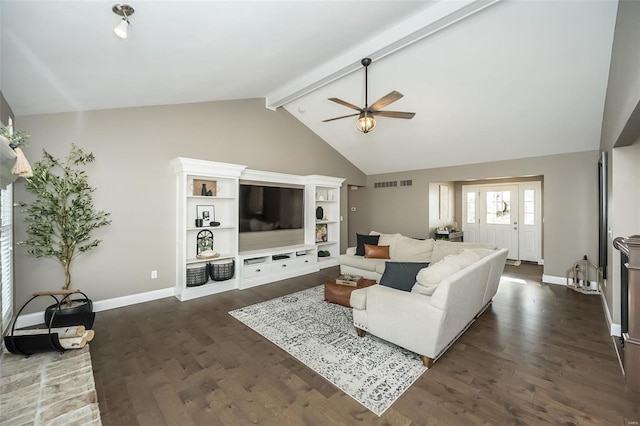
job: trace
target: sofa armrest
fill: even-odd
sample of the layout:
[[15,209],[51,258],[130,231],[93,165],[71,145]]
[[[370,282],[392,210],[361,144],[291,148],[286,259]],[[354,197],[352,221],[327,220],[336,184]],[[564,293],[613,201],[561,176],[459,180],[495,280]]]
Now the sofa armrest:
[[372,334],[416,353],[430,357],[437,355],[438,349],[437,343],[442,323],[446,315],[446,311],[436,308],[430,304],[430,296],[412,292],[407,292],[379,285],[366,288],[367,293],[366,298],[367,330]]
[[352,291],[350,298],[350,305],[355,309],[362,310],[366,309],[366,304],[367,288],[363,288]]
[[350,247],[346,249],[346,254],[349,255],[355,255],[356,253],[356,247]]
[[432,307],[429,302],[432,297],[413,292],[408,292],[391,288],[383,285],[377,285],[366,288],[367,292],[365,300],[367,309],[378,310],[392,314],[402,311],[423,311]]

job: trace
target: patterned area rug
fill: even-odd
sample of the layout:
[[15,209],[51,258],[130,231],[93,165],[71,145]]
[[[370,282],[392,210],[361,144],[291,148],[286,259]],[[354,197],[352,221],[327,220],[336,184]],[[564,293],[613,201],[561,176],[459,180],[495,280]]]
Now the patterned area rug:
[[357,336],[353,322],[351,309],[330,303],[324,302],[324,286],[313,288],[229,312],[233,316],[290,354],[377,415],[382,415],[426,370],[419,357],[414,353],[403,349],[368,334],[363,339]]

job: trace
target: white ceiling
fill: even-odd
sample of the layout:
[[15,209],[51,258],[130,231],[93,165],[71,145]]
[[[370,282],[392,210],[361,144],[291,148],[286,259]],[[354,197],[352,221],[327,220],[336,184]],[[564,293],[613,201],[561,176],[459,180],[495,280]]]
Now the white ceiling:
[[[427,168],[598,149],[617,5],[615,0],[513,1],[475,0],[430,2],[416,1],[129,1],[136,11],[131,18],[130,38],[121,41],[111,33],[119,18],[110,11],[115,1],[30,1],[0,0],[1,37],[0,88],[16,115],[263,97],[270,107],[282,106],[367,174]],[[352,118],[322,124],[323,119],[349,114],[351,110],[326,100],[334,96],[359,106],[364,103],[363,71],[357,65],[365,55],[375,59],[369,70],[369,103],[395,89],[406,96],[384,109],[417,112],[413,120],[379,118],[377,127],[367,135],[356,132]],[[458,22],[459,17],[486,7]]]

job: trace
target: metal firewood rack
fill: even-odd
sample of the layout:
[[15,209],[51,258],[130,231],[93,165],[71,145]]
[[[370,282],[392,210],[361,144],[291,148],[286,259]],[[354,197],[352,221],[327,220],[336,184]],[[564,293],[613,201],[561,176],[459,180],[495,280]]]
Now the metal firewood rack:
[[[79,293],[83,295],[88,302],[89,298],[79,290],[67,290],[64,291],[36,292],[27,302],[26,301],[14,317],[10,333],[4,337],[5,346],[10,353],[23,355],[27,357],[36,353],[55,351],[62,353],[67,350],[61,346],[58,333],[52,333],[52,328],[62,323],[56,320],[61,311],[62,304],[73,294]],[[15,335],[16,322],[19,316],[29,303],[35,299],[44,296],[51,296],[56,302],[47,326],[46,334],[43,328],[43,333],[31,335]],[[85,313],[66,314],[63,323],[70,323],[92,327],[95,317],[95,312],[85,312]],[[57,296],[63,296],[60,300]]]

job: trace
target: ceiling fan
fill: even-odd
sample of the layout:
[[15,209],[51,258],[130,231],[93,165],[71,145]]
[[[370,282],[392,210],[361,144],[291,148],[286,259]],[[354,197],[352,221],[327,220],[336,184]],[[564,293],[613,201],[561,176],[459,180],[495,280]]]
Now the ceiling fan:
[[388,111],[381,111],[381,109],[405,96],[397,91],[392,91],[375,102],[370,107],[368,104],[368,67],[372,61],[370,58],[365,58],[360,61],[365,69],[365,105],[363,109],[352,104],[337,98],[328,98],[329,100],[358,111],[358,113],[337,117],[322,121],[327,122],[344,118],[359,116],[356,122],[356,128],[363,133],[369,133],[376,125],[375,116],[394,118],[411,119],[416,115],[412,112]]

